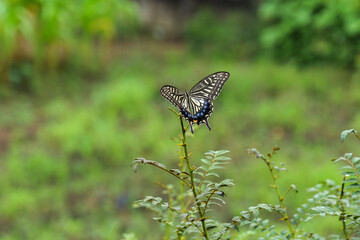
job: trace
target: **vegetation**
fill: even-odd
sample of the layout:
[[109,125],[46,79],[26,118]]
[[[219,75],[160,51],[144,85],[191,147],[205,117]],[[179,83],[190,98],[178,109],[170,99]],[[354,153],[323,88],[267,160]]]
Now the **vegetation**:
[[[213,205],[222,206],[225,202],[225,188],[234,186],[233,180],[229,179],[213,181],[221,176],[216,172],[220,169],[225,169],[224,165],[231,159],[223,156],[227,151],[210,151],[205,153],[205,157],[201,159],[202,166],[191,166],[187,140],[187,130],[184,126],[182,115],[171,109],[180,120],[182,133],[179,137],[178,143],[182,148],[179,165],[181,169],[169,169],[164,165],[156,161],[138,158],[132,163],[135,172],[139,164],[146,164],[154,166],[177,178],[181,184],[179,188],[175,188],[172,184],[158,184],[164,188],[167,195],[167,201],[160,197],[146,196],[146,198],[135,202],[135,207],[145,207],[154,211],[157,216],[153,219],[164,225],[166,229],[164,239],[183,239],[183,236],[189,235],[197,239],[239,239],[239,234],[230,230],[237,230],[240,234],[240,238],[249,235],[257,235],[258,239],[298,239],[308,238],[321,240],[326,239],[317,233],[304,231],[302,226],[307,222],[314,221],[313,218],[331,216],[339,220],[339,225],[342,225],[342,233],[330,235],[332,239],[356,239],[360,233],[360,213],[359,209],[360,197],[360,157],[354,157],[352,153],[346,153],[343,157],[337,158],[335,162],[343,161],[347,164],[341,168],[343,177],[342,186],[336,185],[334,181],[328,180],[309,189],[313,196],[298,208],[293,216],[289,215],[290,210],[285,204],[288,193],[293,190],[297,193],[297,187],[292,184],[286,190],[282,192],[278,183],[280,173],[287,170],[282,162],[279,167],[273,160],[273,156],[280,148],[274,146],[273,151],[265,156],[254,148],[248,150],[250,154],[255,154],[257,158],[263,160],[269,170],[272,181],[271,187],[275,190],[278,201],[278,205],[262,203],[248,208],[248,210],[240,212],[240,216],[234,216],[230,223],[222,223],[213,219],[210,213]],[[260,217],[260,210],[277,213],[281,216],[280,221],[286,222],[287,230],[270,223],[272,221]],[[348,133],[352,133],[360,139],[356,131],[352,129],[344,131],[341,135],[342,142]],[[239,228],[245,226],[250,229],[243,233]]]
[[[344,227],[338,218],[346,219],[346,232],[348,238],[355,239],[351,224],[353,220],[347,213],[358,214],[353,185],[356,177],[339,177],[338,166],[345,167],[342,172],[351,172],[349,162],[357,160],[359,142],[348,139],[359,134],[353,129],[342,133],[343,143],[339,143],[339,132],[349,128],[360,129],[359,103],[360,75],[356,68],[342,68],[356,63],[351,54],[344,63],[336,58],[324,60],[322,65],[309,63],[308,68],[298,68],[298,55],[291,55],[294,61],[280,64],[266,57],[257,36],[264,36],[267,28],[274,25],[251,14],[251,26],[246,15],[228,15],[219,22],[210,17],[209,10],[203,10],[188,23],[185,42],[157,42],[141,35],[137,5],[129,1],[78,1],[66,4],[62,1],[0,1],[0,118],[0,239],[160,239],[164,236],[176,236],[171,226],[160,227],[151,218],[154,214],[142,208],[132,208],[132,203],[145,196],[160,196],[163,202],[182,203],[174,195],[177,191],[184,194],[185,204],[179,206],[196,219],[201,219],[197,204],[192,208],[193,191],[186,195],[187,185],[176,184],[176,170],[170,174],[157,174],[159,169],[143,167],[135,175],[129,166],[137,155],[157,160],[167,168],[188,171],[186,161],[179,165],[177,140],[178,125],[166,108],[170,105],[158,94],[162,85],[171,84],[188,90],[194,83],[210,73],[224,70],[232,74],[215,104],[214,112],[209,121],[213,131],[200,127],[194,135],[186,135],[191,166],[209,167],[206,163],[217,152],[208,149],[229,149],[225,156],[233,159],[220,172],[211,172],[222,177],[210,176],[207,180],[217,183],[219,179],[233,179],[234,187],[221,189],[227,196],[216,195],[227,203],[221,207],[199,205],[207,225],[229,230],[222,235],[240,239],[253,239],[271,234],[290,236],[290,232],[296,231],[295,237],[309,233],[316,233],[320,236],[338,235],[345,239]],[[293,183],[299,193],[291,190],[280,207],[277,193],[267,187],[272,175],[265,175],[264,166],[247,154],[247,149],[271,149],[274,145],[281,146],[281,153],[270,157],[281,170],[281,162],[285,162],[289,173],[281,171],[277,184],[282,197]],[[240,232],[234,231],[237,227],[231,224],[234,216],[244,216],[258,211],[268,231],[262,233],[239,225]],[[322,206],[332,203],[333,210],[326,209],[318,215],[334,213],[334,217],[313,218],[310,224],[306,223],[311,211],[302,205],[315,196],[321,196]],[[207,200],[206,189],[197,185],[196,195]],[[167,222],[177,214],[172,213],[159,219]],[[288,229],[284,214],[284,207],[293,230]],[[336,165],[328,162],[336,156],[342,156]],[[199,232],[189,233],[190,226],[183,234],[197,237]],[[180,221],[174,221],[172,226],[186,226]],[[331,52],[335,52],[338,45],[330,43]],[[260,9],[273,1],[265,1],[260,4]],[[215,231],[205,228],[210,238]],[[194,183],[202,176],[194,173]],[[147,201],[159,203],[159,199],[155,197]],[[301,221],[298,229],[294,221]],[[200,231],[205,231],[200,221]],[[199,230],[191,223],[193,231]],[[209,41],[215,35],[216,41]]]
[[[64,65],[74,70],[74,66],[90,68],[95,65],[87,64],[86,59],[91,58],[98,64],[108,57],[112,40],[116,37],[129,38],[131,34],[135,32],[138,26],[138,20],[134,4],[126,0],[115,1],[109,0],[104,1],[82,0],[72,4],[59,0],[48,1],[44,0],[29,1],[15,0],[16,1],[6,0],[0,2],[0,46],[1,50],[0,55],[0,83],[18,88],[34,90],[40,87],[39,78],[43,77],[43,72],[64,71]],[[97,44],[95,52],[90,50]]]
[[263,2],[258,10],[264,26],[260,36],[261,44],[272,56],[283,61],[293,61],[299,64],[311,64],[321,62],[326,62],[335,63],[342,66],[353,67],[359,67],[359,62],[358,55],[360,51],[358,41],[360,34],[360,6],[359,1],[355,0],[346,1],[336,0],[329,1],[319,0],[290,1],[284,0],[269,0]]

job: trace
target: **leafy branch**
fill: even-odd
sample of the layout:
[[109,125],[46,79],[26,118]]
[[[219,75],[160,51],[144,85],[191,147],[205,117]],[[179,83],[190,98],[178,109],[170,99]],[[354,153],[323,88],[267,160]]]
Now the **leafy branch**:
[[360,139],[360,135],[358,133],[355,129],[351,129],[347,130],[344,130],[341,134],[341,142],[345,142],[344,141],[346,137],[349,133],[353,133],[358,139]]
[[291,235],[291,238],[294,238],[295,234],[295,230],[293,230],[290,221],[289,217],[287,213],[286,208],[284,205],[284,200],[287,194],[292,190],[296,191],[297,193],[297,189],[295,185],[291,185],[285,192],[286,193],[281,194],[279,187],[277,183],[277,180],[281,171],[286,171],[287,169],[283,167],[283,166],[279,168],[279,167],[275,165],[275,163],[271,161],[272,156],[280,149],[279,147],[275,147],[272,149],[272,153],[268,153],[267,155],[268,159],[263,156],[257,149],[253,148],[247,151],[251,154],[255,154],[255,157],[258,158],[262,159],[266,164],[268,168],[271,175],[273,181],[273,185],[271,185],[276,191],[277,196],[280,204],[280,207],[285,210],[281,213],[282,218],[279,220],[283,220],[286,221],[289,230]]
[[[222,165],[226,163],[231,159],[222,155],[230,152],[225,150],[217,151],[209,151],[205,153],[205,157],[201,160],[204,165],[197,167],[191,165],[190,160],[190,155],[186,138],[187,134],[187,127],[185,127],[182,116],[171,108],[169,109],[179,118],[181,129],[180,144],[178,144],[182,149],[182,153],[180,165],[181,170],[177,169],[169,169],[164,165],[156,161],[143,158],[136,158],[132,164],[133,170],[136,171],[139,164],[152,165],[175,177],[183,183],[180,188],[181,194],[176,197],[181,203],[181,207],[173,207],[169,204],[174,200],[169,196],[169,203],[162,202],[162,199],[149,196],[142,200],[137,201],[135,205],[152,209],[159,205],[162,210],[155,211],[159,217],[154,218],[167,226],[174,226],[179,240],[184,233],[200,233],[204,239],[209,240],[209,230],[216,227],[215,221],[209,219],[206,215],[210,205],[220,205],[226,202],[219,197],[225,197],[226,195],[222,188],[226,187],[230,187],[234,185],[231,179],[227,179],[223,180],[218,183],[208,180],[210,176],[220,177],[214,170],[223,169]],[[184,196],[182,188],[183,186],[187,187],[191,193],[194,205],[189,207],[183,204]],[[176,220],[178,222],[177,226],[171,219],[171,216],[164,217],[164,208],[171,212],[175,213],[181,218]],[[187,170],[183,169],[182,164],[184,160]],[[200,179],[195,178],[194,173],[202,177]]]

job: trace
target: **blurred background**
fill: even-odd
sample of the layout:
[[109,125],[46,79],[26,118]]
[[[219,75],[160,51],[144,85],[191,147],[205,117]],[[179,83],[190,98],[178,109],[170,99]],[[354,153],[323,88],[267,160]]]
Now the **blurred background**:
[[[178,136],[180,128],[178,120],[167,108],[172,105],[158,94],[162,85],[171,84],[183,89],[189,89],[198,81],[215,71],[228,71],[231,75],[218,99],[214,101],[215,110],[209,121],[212,128],[211,133],[203,124],[189,140],[193,164],[197,165],[204,152],[208,150],[229,149],[232,160],[230,166],[221,172],[224,177],[234,179],[236,184],[227,194],[227,204],[222,211],[213,211],[213,216],[222,221],[228,221],[242,210],[259,203],[277,203],[275,195],[268,186],[271,179],[264,164],[245,152],[251,146],[265,153],[277,144],[281,149],[274,160],[285,163],[288,170],[280,180],[285,189],[291,183],[296,184],[301,194],[289,194],[288,208],[295,209],[309,197],[305,189],[329,178],[341,182],[338,167],[329,161],[350,151],[359,156],[358,144],[350,139],[340,144],[340,131],[351,128],[360,130],[360,2],[356,0],[256,0],[178,0],[174,1],[148,0],[82,0],[74,1],[52,0],[0,0],[0,239],[120,239],[131,236],[141,239],[161,239],[164,230],[152,218],[152,213],[144,209],[132,209],[132,202],[147,195],[162,196],[162,189],[156,182],[174,183],[174,179],[149,166],[140,168],[135,174],[129,166],[136,156],[160,161],[171,168],[177,168],[179,149],[173,139]],[[337,233],[341,227],[336,219],[325,219],[307,225],[305,230],[326,234]]]

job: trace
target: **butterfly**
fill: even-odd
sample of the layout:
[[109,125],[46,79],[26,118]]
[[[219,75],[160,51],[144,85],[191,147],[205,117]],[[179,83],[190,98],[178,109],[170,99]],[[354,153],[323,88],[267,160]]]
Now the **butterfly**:
[[213,111],[213,105],[212,101],[217,98],[224,85],[228,79],[230,75],[228,72],[216,72],[206,77],[193,86],[189,92],[177,88],[173,86],[167,85],[163,86],[160,91],[161,95],[172,103],[176,107],[178,108],[181,114],[189,123],[192,133],[194,133],[192,125],[195,121],[198,125],[205,124],[210,131],[211,129],[209,125],[208,120]]

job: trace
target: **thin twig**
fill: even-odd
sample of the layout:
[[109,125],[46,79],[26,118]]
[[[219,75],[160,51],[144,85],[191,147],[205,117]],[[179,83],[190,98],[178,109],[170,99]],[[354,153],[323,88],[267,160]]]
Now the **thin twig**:
[[134,159],[141,162],[139,163],[145,163],[140,161],[146,160],[147,161],[153,161],[154,163],[150,162],[149,162],[145,164],[149,164],[158,168],[174,176],[180,180],[187,186],[191,189],[192,187],[190,184],[180,177],[169,170],[163,167],[158,165],[159,164],[155,164],[155,162],[156,161],[151,160],[147,160],[142,158],[138,158]]

